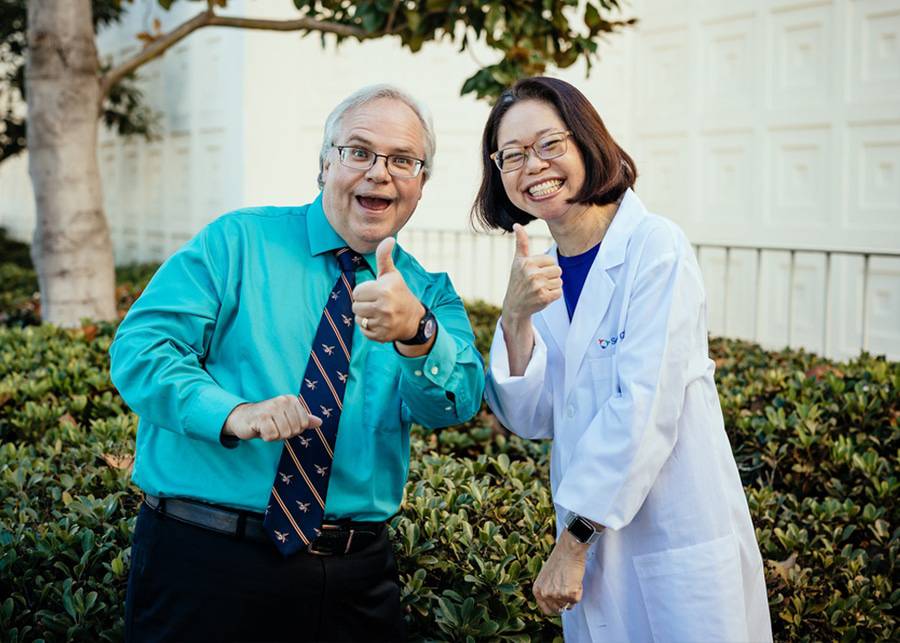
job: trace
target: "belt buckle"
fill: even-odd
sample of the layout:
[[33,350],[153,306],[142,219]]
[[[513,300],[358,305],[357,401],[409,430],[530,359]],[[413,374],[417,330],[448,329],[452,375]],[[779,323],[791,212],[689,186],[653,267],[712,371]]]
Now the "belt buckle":
[[320,533],[318,537],[307,546],[307,552],[314,555],[323,556],[330,556],[338,554],[345,554],[349,553],[355,531],[353,528],[349,529],[349,533],[343,551],[338,551],[333,547],[319,548],[319,545],[324,545],[323,536],[326,536],[325,540],[335,544],[334,538],[325,535],[328,531],[339,532],[343,531],[339,525],[325,524],[323,523],[320,528]]

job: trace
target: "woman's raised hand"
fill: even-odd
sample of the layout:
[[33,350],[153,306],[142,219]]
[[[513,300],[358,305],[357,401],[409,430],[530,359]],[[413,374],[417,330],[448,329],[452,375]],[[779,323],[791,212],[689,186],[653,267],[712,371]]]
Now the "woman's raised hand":
[[544,254],[530,256],[529,239],[524,227],[515,223],[513,227],[516,239],[516,250],[511,269],[509,282],[502,309],[501,324],[508,353],[510,376],[523,375],[531,358],[534,343],[534,331],[531,322],[531,316],[562,296],[562,271],[551,256]]
[[530,247],[529,238],[523,226],[517,223],[513,227],[516,239],[516,250],[511,269],[509,283],[503,304],[502,312],[503,318],[515,326],[519,324],[562,296],[562,288],[561,269],[549,254],[530,255]]

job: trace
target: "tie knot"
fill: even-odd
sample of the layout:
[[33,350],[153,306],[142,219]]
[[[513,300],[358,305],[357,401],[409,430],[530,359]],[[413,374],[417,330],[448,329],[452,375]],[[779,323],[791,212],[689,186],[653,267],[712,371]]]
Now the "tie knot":
[[348,247],[344,247],[335,251],[335,255],[342,271],[346,273],[352,273],[366,266],[363,256]]

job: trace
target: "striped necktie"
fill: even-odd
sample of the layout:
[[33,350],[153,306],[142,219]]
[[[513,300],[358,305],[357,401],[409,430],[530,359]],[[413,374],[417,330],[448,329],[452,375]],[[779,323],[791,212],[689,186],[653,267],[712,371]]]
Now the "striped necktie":
[[348,378],[353,332],[352,291],[355,286],[356,270],[366,266],[362,256],[347,247],[334,252],[342,271],[329,296],[315,335],[298,399],[310,414],[321,418],[322,425],[285,441],[264,521],[264,527],[281,553],[286,556],[306,547],[317,538],[322,521],[344,394]]

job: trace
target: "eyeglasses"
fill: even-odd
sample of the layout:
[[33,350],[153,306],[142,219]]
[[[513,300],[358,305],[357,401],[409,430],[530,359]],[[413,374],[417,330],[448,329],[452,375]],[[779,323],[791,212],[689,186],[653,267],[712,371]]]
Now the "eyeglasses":
[[559,157],[566,153],[568,137],[572,135],[572,131],[561,131],[549,133],[528,146],[510,146],[497,151],[490,155],[500,171],[505,173],[520,169],[527,161],[530,148],[540,159],[547,160]]
[[355,170],[366,171],[373,167],[378,158],[385,158],[386,167],[389,174],[397,178],[410,179],[417,177],[424,165],[424,160],[401,155],[386,155],[373,152],[365,148],[350,146],[341,146],[333,145],[338,151],[341,164]]

